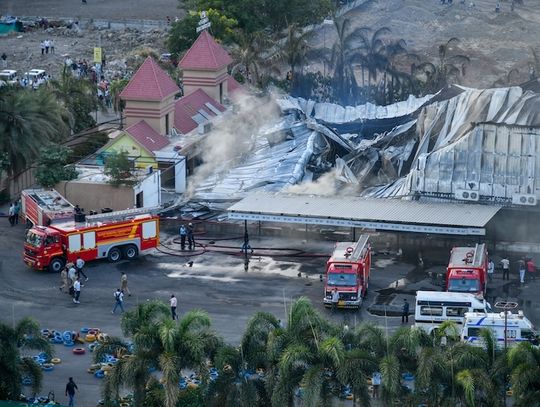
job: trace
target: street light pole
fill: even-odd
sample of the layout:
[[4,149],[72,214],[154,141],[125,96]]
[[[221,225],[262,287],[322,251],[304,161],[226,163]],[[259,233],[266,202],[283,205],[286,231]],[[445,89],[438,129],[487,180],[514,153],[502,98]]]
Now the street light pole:
[[[509,311],[518,307],[518,303],[510,301],[500,301],[495,303],[495,307],[504,310],[504,352],[506,357],[507,348],[508,334],[507,336],[508,318],[508,311]],[[504,381],[504,390],[503,388],[504,406],[506,407],[507,403],[507,396],[506,392],[507,384],[507,377],[505,374]]]

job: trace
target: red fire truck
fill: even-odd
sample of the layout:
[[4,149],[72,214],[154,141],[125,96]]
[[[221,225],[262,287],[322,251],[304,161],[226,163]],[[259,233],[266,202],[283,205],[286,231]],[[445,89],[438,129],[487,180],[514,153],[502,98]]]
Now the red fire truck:
[[47,226],[34,226],[28,230],[24,247],[24,261],[30,267],[37,270],[49,269],[54,272],[60,271],[67,262],[74,262],[79,256],[86,262],[102,258],[106,258],[113,263],[123,258],[130,259],[137,257],[140,251],[156,247],[159,243],[159,217],[149,213],[149,209],[139,208],[87,216],[78,217],[76,223],[73,218],[68,221],[52,223]]
[[31,189],[22,191],[21,197],[22,205],[22,213],[28,225],[41,226],[46,226],[55,223],[63,222],[74,218],[75,211],[73,205],[69,202],[55,190]]
[[446,275],[446,291],[453,292],[460,292],[475,293],[485,295],[487,288],[487,278],[488,256],[486,249],[485,244],[476,244],[476,247],[456,247],[452,249]]
[[360,308],[368,289],[371,261],[371,249],[368,235],[362,235],[357,242],[340,242],[336,243],[333,254],[327,262],[324,301],[324,305],[328,307],[332,305],[332,291],[337,288],[339,295],[338,307],[343,308]]

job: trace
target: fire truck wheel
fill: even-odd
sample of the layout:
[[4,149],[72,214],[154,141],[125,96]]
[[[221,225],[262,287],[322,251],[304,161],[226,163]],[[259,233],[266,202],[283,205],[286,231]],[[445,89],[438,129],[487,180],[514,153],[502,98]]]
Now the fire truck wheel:
[[119,248],[115,247],[113,248],[111,248],[109,252],[107,257],[110,263],[111,262],[116,262],[120,260],[122,256],[122,254]]
[[50,263],[48,267],[49,271],[52,272],[57,273],[61,271],[64,266],[65,263],[63,259],[56,257],[58,258],[54,258]]
[[123,248],[123,257],[126,259],[130,260],[136,258],[138,254],[138,250],[136,246],[134,245],[128,245],[124,247]]

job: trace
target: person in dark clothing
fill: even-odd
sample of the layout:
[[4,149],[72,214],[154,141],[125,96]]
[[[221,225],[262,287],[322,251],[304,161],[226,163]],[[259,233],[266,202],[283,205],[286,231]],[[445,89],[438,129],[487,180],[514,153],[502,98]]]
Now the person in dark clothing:
[[68,383],[66,384],[65,395],[69,397],[69,402],[68,406],[70,407],[74,407],[75,406],[74,401],[75,393],[78,388],[74,381],[72,377],[69,377]]
[[187,228],[187,232],[188,248],[190,251],[195,249],[194,231],[194,227],[192,223],[189,223]]
[[406,298],[404,301],[402,308],[402,315],[401,322],[404,323],[408,323],[409,309],[409,304]]

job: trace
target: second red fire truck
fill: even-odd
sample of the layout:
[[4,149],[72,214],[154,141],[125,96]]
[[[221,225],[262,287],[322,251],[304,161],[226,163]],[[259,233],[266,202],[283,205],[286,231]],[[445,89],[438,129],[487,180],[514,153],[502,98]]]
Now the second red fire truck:
[[476,244],[476,247],[455,247],[452,249],[446,275],[446,291],[453,292],[462,292],[485,295],[487,288],[487,278],[488,256],[486,249],[485,244]]
[[339,301],[337,305],[340,308],[360,308],[364,297],[367,293],[369,282],[371,262],[371,249],[368,235],[362,235],[357,242],[340,242],[336,243],[333,254],[327,262],[324,298],[324,306],[332,306],[332,293],[336,288],[339,295]]

